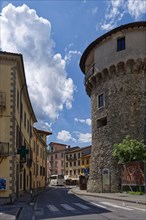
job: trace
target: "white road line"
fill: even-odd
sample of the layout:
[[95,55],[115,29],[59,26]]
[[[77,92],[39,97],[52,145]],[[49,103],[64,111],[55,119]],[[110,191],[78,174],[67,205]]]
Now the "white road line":
[[87,206],[80,203],[74,203],[75,205],[83,209],[91,209],[91,208]]
[[124,209],[125,210],[130,210],[128,211],[132,210],[133,210],[133,209],[121,206],[116,205],[111,203],[105,202],[99,202],[102,204],[116,208]]
[[52,212],[59,212],[59,210],[56,206],[52,205],[47,205],[47,208]]
[[71,211],[75,211],[75,208],[72,207],[67,204],[60,204],[61,206],[67,210]]
[[135,207],[130,206],[126,206],[126,207],[138,210],[146,212],[146,209],[143,209]]
[[[104,209],[109,210],[111,211],[111,209],[109,209],[105,206],[92,202],[89,202],[92,204],[96,206]],[[113,211],[114,211],[113,209],[112,212]]]

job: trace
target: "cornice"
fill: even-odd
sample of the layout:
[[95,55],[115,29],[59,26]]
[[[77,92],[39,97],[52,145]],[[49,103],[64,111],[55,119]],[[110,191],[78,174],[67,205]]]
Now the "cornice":
[[122,61],[118,62],[115,66],[115,64],[112,65],[108,68],[103,69],[101,72],[94,72],[90,77],[85,80],[85,85],[87,94],[90,96],[91,96],[92,91],[94,88],[94,87],[106,82],[109,80],[114,79],[115,76],[118,77],[121,75],[134,74],[139,74],[144,71],[145,76],[146,74],[146,58],[143,59],[139,58],[135,60],[133,59],[128,59],[126,62]]

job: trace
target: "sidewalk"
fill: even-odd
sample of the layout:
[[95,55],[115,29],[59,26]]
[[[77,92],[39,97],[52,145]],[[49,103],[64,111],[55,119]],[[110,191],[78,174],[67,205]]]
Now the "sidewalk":
[[134,195],[126,193],[92,193],[88,192],[85,190],[80,190],[79,187],[76,187],[71,189],[71,192],[75,194],[80,195],[90,196],[102,198],[115,200],[119,200],[124,202],[128,202],[141,204],[146,205],[146,195]]
[[38,194],[42,192],[43,190],[42,191],[34,192],[32,196],[31,195],[31,194],[27,192],[21,197],[17,199],[14,203],[15,204],[5,205],[0,206],[0,220],[17,220],[23,208],[23,207],[28,206],[29,206],[34,203],[36,199]]

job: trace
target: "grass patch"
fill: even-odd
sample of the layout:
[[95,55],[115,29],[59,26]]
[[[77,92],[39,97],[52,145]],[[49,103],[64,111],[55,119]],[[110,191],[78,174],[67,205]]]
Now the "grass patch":
[[144,192],[138,192],[140,191],[133,192],[135,191],[129,191],[128,194],[137,195],[144,195]]

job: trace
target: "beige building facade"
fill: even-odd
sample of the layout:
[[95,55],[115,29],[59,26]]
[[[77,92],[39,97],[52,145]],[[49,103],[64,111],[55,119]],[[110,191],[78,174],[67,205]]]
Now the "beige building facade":
[[[35,190],[39,187],[44,187],[46,179],[46,172],[45,168],[46,162],[46,135],[50,135],[52,133],[41,133],[44,132],[33,128],[34,123],[38,121],[37,120],[31,104],[27,88],[24,66],[23,62],[23,58],[21,54],[17,54],[4,52],[0,52],[0,203],[7,202],[12,202],[18,197],[25,191]],[[39,147],[39,154],[36,154],[37,143]],[[37,166],[38,163],[38,173],[37,178],[35,181]]]

